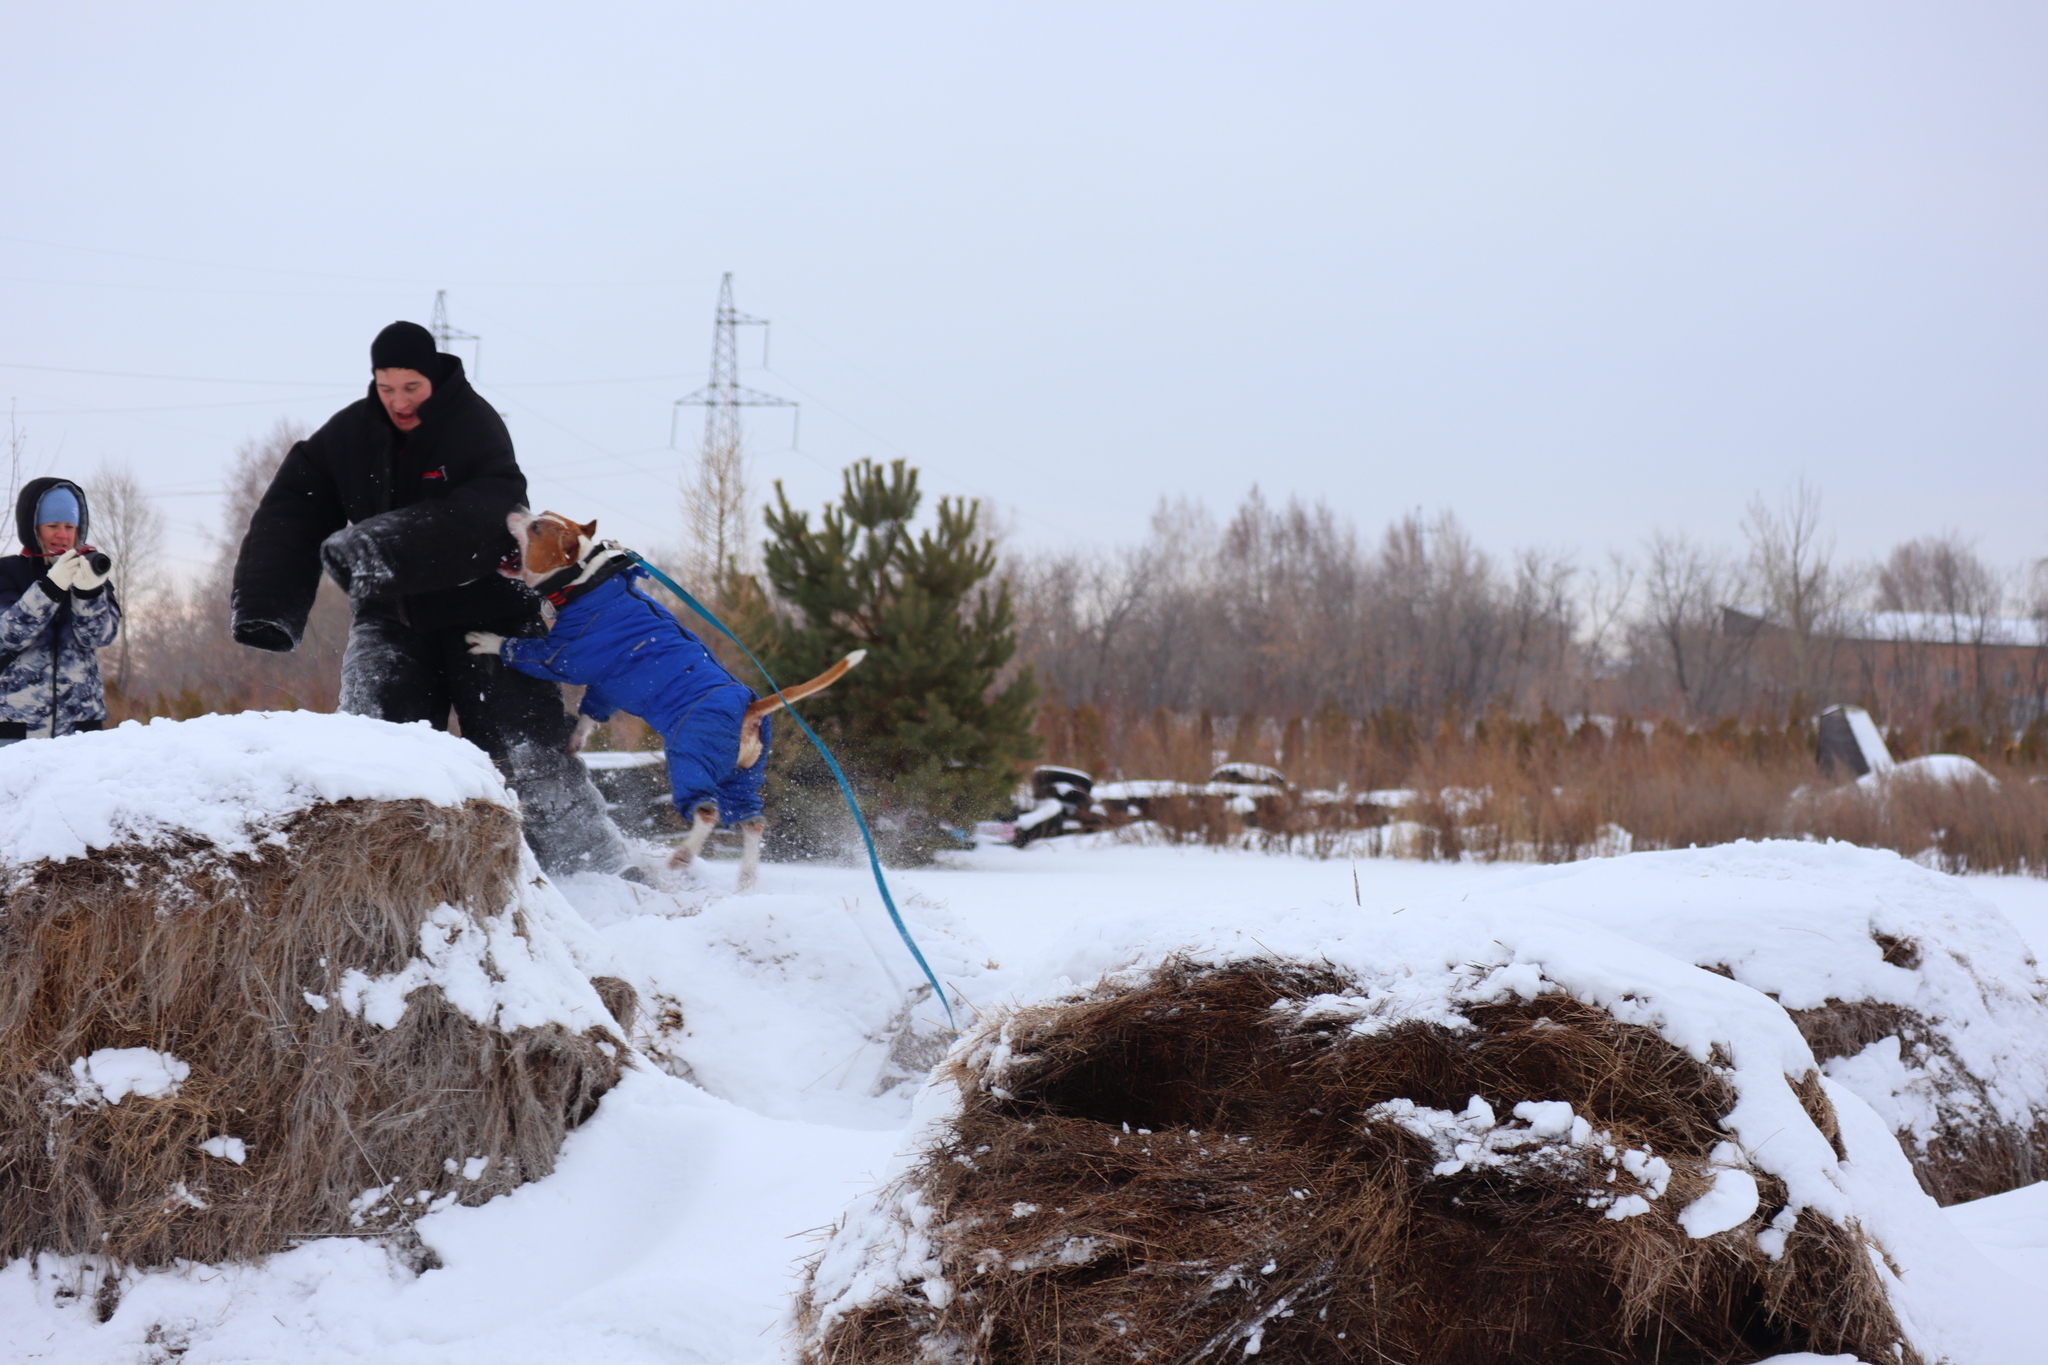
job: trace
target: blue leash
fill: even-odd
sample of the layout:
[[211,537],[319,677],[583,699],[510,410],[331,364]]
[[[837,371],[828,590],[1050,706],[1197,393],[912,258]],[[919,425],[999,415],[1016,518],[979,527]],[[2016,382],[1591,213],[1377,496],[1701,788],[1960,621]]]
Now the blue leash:
[[[956,1035],[959,1031],[943,988],[908,930],[895,905],[884,876],[869,828],[840,765],[822,740],[784,698],[784,711],[797,723],[828,764],[855,819],[865,845],[876,885],[895,929],[932,986]],[[627,558],[650,574],[691,609],[739,647],[766,680],[772,692],[781,697],[781,689],[751,650],[713,613],[676,582],[636,552],[626,550]]]

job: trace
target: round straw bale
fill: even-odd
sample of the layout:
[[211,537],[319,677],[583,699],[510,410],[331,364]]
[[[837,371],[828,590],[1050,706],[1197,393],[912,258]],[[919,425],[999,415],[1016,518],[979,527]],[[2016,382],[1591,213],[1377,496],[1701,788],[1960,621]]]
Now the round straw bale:
[[[2048,1094],[2015,1097],[1999,1085],[1999,1077],[1978,1075],[1957,1055],[1967,1022],[1927,1016],[1905,1006],[1870,1000],[1845,1001],[1830,997],[1819,1007],[1787,1011],[1830,1076],[1860,1096],[1891,1123],[1923,1190],[1945,1206],[2017,1189],[2048,1177]],[[2048,1008],[2035,1027],[2048,1033]]]
[[1896,1134],[1923,1188],[1944,1205],[2014,1189],[2048,1177],[2048,986],[2018,931],[1965,880],[1927,869],[1884,850],[1774,841],[1644,854],[1546,871],[1474,899],[1567,913],[1749,986],[1779,1002],[1796,1023],[1825,1074],[1869,1104]]
[[478,1203],[551,1171],[565,1130],[584,1120],[619,1076],[624,1050],[595,994],[536,923],[551,911],[512,810],[494,799],[349,799],[310,804],[228,850],[188,831],[8,868],[0,932],[0,1261],[29,1252],[94,1253],[132,1265],[249,1260],[321,1236],[384,1236],[401,1245],[415,1217],[451,1202]]
[[[1721,1123],[1737,1100],[1725,1068],[1554,988],[1464,1007],[1463,1018],[1409,1017],[1354,1027],[1366,1014],[1357,985],[1332,968],[1262,960],[1205,964],[1175,959],[1143,977],[991,1021],[948,1064],[958,1106],[930,1125],[918,1164],[848,1217],[810,1269],[796,1321],[810,1365],[1234,1360],[1253,1353],[1298,1362],[1682,1362],[1727,1365],[1803,1350],[1915,1363],[1858,1227],[1792,1204],[1784,1181],[1752,1165]],[[1831,1134],[1835,1119],[1816,1075],[1795,1086],[1809,1119]]]

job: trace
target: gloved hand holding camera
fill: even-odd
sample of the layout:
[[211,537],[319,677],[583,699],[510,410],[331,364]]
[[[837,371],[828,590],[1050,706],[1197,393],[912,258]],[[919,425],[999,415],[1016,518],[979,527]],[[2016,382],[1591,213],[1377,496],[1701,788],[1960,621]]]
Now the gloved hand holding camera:
[[79,556],[81,567],[74,576],[73,589],[83,592],[91,592],[102,586],[110,576],[113,567],[111,557],[103,551],[88,549]]
[[111,558],[104,551],[88,550],[82,553],[74,548],[58,556],[49,566],[48,579],[52,586],[62,591],[92,592],[102,586],[110,575],[112,567]]

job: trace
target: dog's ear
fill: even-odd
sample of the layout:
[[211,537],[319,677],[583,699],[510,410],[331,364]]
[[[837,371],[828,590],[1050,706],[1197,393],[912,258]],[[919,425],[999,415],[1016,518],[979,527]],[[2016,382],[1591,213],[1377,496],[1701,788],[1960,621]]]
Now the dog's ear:
[[594,538],[595,532],[597,528],[597,522],[594,518],[593,521],[578,528],[580,535],[587,538]]

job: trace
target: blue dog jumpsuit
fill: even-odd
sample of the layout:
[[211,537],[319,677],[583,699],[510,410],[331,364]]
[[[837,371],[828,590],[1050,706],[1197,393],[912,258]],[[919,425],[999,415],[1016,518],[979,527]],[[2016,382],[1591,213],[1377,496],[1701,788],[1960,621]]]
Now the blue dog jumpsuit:
[[761,723],[762,757],[749,769],[737,768],[740,723],[756,693],[733,677],[701,641],[633,581],[647,576],[633,564],[572,598],[559,611],[550,633],[542,638],[506,638],[499,654],[504,663],[537,678],[587,686],[579,711],[599,723],[621,710],[637,715],[663,736],[674,804],[687,822],[699,806],[716,805],[722,823],[730,827],[760,817],[770,726],[765,716]]

